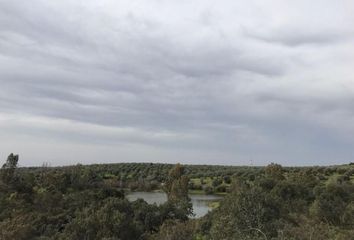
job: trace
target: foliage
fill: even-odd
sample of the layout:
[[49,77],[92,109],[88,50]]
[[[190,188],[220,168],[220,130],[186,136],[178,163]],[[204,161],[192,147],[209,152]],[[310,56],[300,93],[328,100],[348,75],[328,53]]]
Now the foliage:
[[[354,165],[348,165],[325,167],[284,167],[273,163],[266,167],[242,167],[195,165],[178,165],[142,163],[93,165],[79,165],[62,167],[18,168],[18,155],[10,154],[0,171],[0,240],[50,240],[79,239],[162,240],[175,239],[198,240],[229,239],[318,240],[322,239],[351,240],[354,235]],[[188,194],[191,190],[196,191],[228,193],[216,209],[199,219],[191,219],[192,207]],[[142,190],[164,189],[169,200],[162,205],[150,204],[141,199],[131,202],[126,199],[124,192],[127,188]]]
[[187,220],[189,216],[193,214],[192,210],[192,205],[190,199],[188,195],[188,185],[189,179],[185,174],[184,176],[185,171],[184,167],[177,163],[176,166],[170,170],[169,175],[165,184],[164,189],[167,195],[168,200],[167,204],[171,206],[176,210],[172,212],[176,212],[179,214],[175,218],[182,220]]
[[196,226],[195,222],[191,221],[187,222],[174,221],[170,220],[171,221],[166,221],[161,227],[158,233],[150,237],[152,238],[149,239],[154,240],[194,240],[195,238],[195,234]]
[[12,153],[8,156],[6,163],[3,165],[0,174],[1,172],[1,179],[5,184],[9,184],[15,181],[15,172],[19,158],[19,156]]
[[[345,181],[341,178],[330,178],[330,182],[317,180],[316,176],[320,173],[317,169],[290,169],[293,171],[285,171],[280,165],[272,164],[264,168],[264,173],[258,175],[252,180],[241,177],[235,180],[231,192],[221,203],[220,207],[213,212],[211,216],[203,222],[203,234],[209,239],[330,239],[353,239],[354,219],[353,221],[354,186],[350,180]],[[338,173],[336,169],[333,173]],[[344,173],[348,171],[340,171]]]

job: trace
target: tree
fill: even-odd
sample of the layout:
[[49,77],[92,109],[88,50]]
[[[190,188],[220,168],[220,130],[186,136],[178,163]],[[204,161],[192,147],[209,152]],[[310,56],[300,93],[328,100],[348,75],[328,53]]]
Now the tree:
[[183,166],[179,164],[176,164],[174,168],[171,169],[169,173],[168,178],[165,184],[165,191],[167,194],[168,201],[170,201],[189,200],[188,193],[188,184],[189,180],[187,176],[183,174],[185,174],[185,170]]
[[15,172],[19,158],[19,156],[12,153],[8,156],[6,163],[2,166],[0,174],[1,175],[1,179],[4,183],[9,184],[14,181],[15,177]]
[[59,239],[125,239],[139,239],[139,236],[142,234],[137,228],[133,221],[133,211],[130,204],[127,200],[123,200],[114,198],[109,198],[102,202],[94,203],[78,212],[73,220],[68,224],[63,232],[59,235]]
[[266,176],[275,180],[282,180],[284,179],[283,170],[282,166],[279,164],[271,163],[265,168],[265,172]]
[[155,235],[151,237],[151,240],[192,240],[196,239],[195,237],[195,233],[196,225],[194,221],[183,222],[175,221],[169,220],[171,221],[166,221],[160,228],[159,232]]
[[280,218],[280,206],[276,200],[267,192],[256,186],[251,187],[243,185],[226,197],[215,213],[210,233],[212,239],[269,239],[276,236],[278,221]]
[[188,188],[189,178],[185,174],[185,170],[183,166],[179,164],[176,164],[175,167],[170,170],[167,180],[165,184],[164,189],[167,195],[167,200],[168,198],[167,204],[173,205],[180,214],[181,210],[184,214],[183,220],[187,220],[189,215],[193,215],[191,201],[188,195]]
[[326,187],[318,190],[317,196],[310,209],[312,215],[319,220],[330,224],[340,226],[338,225],[348,224],[354,226],[353,217],[351,221],[349,216],[348,218],[348,214],[351,215],[351,204],[353,203],[354,195],[354,186],[350,183],[341,183],[331,182],[333,183],[328,183]]
[[216,187],[222,184],[222,179],[218,178],[214,179],[212,182],[212,186],[215,187]]

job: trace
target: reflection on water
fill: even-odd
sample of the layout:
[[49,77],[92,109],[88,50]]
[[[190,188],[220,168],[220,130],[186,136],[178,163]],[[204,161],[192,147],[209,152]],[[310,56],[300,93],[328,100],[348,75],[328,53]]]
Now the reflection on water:
[[[210,202],[214,201],[219,200],[223,197],[215,195],[212,195],[190,194],[191,201],[193,205],[193,212],[195,213],[195,217],[198,218],[204,216],[210,209],[211,211],[211,207],[208,206]],[[131,192],[127,194],[127,199],[130,201],[134,201],[140,198],[145,200],[147,203],[152,204],[156,203],[158,205],[163,203],[167,201],[167,197],[165,193],[157,192]]]

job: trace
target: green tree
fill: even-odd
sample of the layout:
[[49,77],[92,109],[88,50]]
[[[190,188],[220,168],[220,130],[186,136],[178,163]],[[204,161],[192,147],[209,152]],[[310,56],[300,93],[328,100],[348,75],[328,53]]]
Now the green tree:
[[348,215],[351,211],[351,207],[350,207],[353,202],[354,196],[354,186],[350,183],[335,183],[334,182],[327,184],[327,186],[319,190],[315,200],[312,205],[310,209],[313,216],[319,220],[328,223],[335,225],[350,224],[353,226],[354,223],[350,221],[352,221]]
[[196,225],[194,221],[182,222],[170,220],[164,223],[160,228],[159,232],[151,237],[150,239],[153,240],[192,240],[196,239],[195,237],[195,233]]
[[167,180],[165,184],[165,191],[167,194],[168,201],[172,201],[189,200],[188,193],[188,184],[189,180],[188,176],[185,175],[185,168],[181,165],[176,163],[175,167],[170,170]]
[[96,203],[92,204],[76,214],[74,220],[70,222],[63,233],[59,235],[61,240],[68,239],[72,240],[81,239],[85,239],[89,240],[94,239],[120,239],[125,240],[132,239],[139,239],[139,236],[142,234],[137,228],[133,221],[133,211],[128,201],[114,198],[110,198],[100,203]]
[[14,155],[12,152],[8,157],[6,163],[2,166],[1,171],[1,179],[4,183],[8,184],[12,183],[15,179],[15,171],[18,163],[19,157],[18,155]]
[[258,187],[240,186],[237,191],[232,193],[224,199],[220,207],[216,211],[211,229],[211,239],[269,239],[276,236],[278,221],[280,218],[280,205],[272,196]]
[[189,216],[193,214],[192,206],[191,201],[188,195],[188,187],[189,179],[187,175],[185,175],[185,169],[181,164],[176,164],[175,167],[170,170],[167,180],[164,186],[164,189],[167,195],[168,202],[165,204],[173,205],[178,213],[184,212],[182,219],[187,220]]
[[283,180],[284,178],[283,172],[285,172],[280,164],[272,163],[265,168],[265,173],[267,177],[277,180]]

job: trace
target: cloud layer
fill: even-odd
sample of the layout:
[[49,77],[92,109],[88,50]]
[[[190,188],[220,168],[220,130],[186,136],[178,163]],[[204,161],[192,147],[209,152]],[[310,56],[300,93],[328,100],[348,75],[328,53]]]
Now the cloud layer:
[[274,161],[287,165],[331,164],[352,161],[354,145],[354,31],[352,26],[354,5],[351,1],[298,1],[294,2],[272,1],[181,1],[176,2],[156,1],[53,1],[35,0],[28,2],[14,1],[0,1],[0,152],[3,159],[8,152],[20,152],[23,165],[38,165],[47,161],[54,165],[101,162],[146,161],[227,164],[265,164]]

